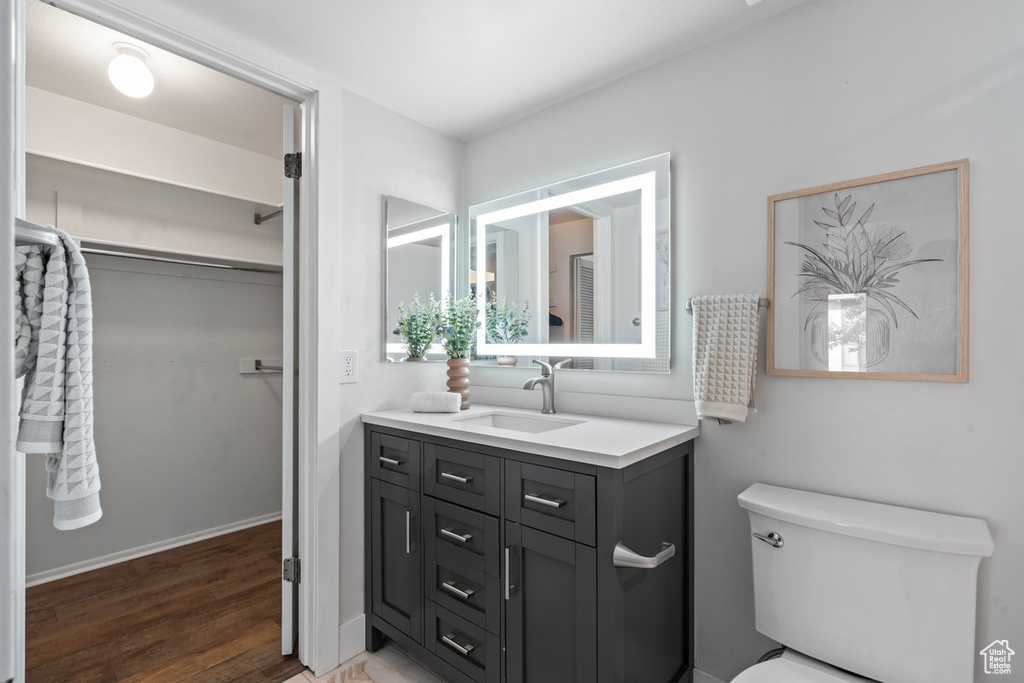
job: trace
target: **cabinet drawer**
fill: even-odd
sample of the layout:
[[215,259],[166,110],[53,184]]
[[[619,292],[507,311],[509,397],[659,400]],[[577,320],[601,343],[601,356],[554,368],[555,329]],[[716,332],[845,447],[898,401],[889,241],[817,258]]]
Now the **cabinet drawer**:
[[501,683],[500,653],[500,638],[461,617],[427,600],[425,606],[425,645],[440,658],[480,683]]
[[423,444],[424,492],[434,497],[455,503],[496,516],[500,515],[500,458],[434,444]]
[[416,491],[420,491],[420,476],[422,443],[418,441],[383,433],[372,432],[369,453],[369,467],[371,477]]
[[425,560],[425,594],[426,598],[494,634],[500,634],[501,583],[498,576],[493,576],[443,555],[437,556],[428,549]]
[[496,577],[500,576],[499,559],[499,523],[497,519],[465,508],[424,496],[423,505],[425,527],[423,536],[432,558],[449,558],[486,574]]
[[505,465],[505,509],[506,519],[588,545],[596,546],[596,485],[594,476],[506,460]]

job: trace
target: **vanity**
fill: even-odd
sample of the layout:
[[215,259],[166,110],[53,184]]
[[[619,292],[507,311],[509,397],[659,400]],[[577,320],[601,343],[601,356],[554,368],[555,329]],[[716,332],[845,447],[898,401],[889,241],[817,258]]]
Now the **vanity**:
[[693,644],[693,441],[699,430],[694,427],[572,415],[541,415],[534,411],[476,405],[458,414],[416,413],[403,409],[365,414],[367,650],[374,651],[387,639],[443,679],[452,683],[668,683],[691,680]]
[[[672,683],[693,680],[693,443],[695,427],[473,405],[459,413],[378,412],[365,414],[367,650],[375,650],[387,639],[449,683]],[[476,303],[477,336],[468,360],[482,384],[544,391],[543,411],[555,412],[555,369],[575,391],[591,391],[602,373],[669,373],[671,366],[671,179],[669,154],[662,154],[469,206],[463,218],[396,197],[383,197],[382,359],[396,371],[422,374],[447,355],[429,323],[441,314],[418,303],[455,297]]]

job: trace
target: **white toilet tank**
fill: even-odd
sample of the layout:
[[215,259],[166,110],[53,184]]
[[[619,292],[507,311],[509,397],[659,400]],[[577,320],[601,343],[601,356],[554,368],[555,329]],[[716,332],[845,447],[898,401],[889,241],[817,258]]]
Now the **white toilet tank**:
[[992,555],[994,544],[985,521],[778,487],[757,483],[739,495],[739,504],[748,511],[751,528],[757,630],[793,649],[840,668],[887,683],[960,683],[973,680],[977,574],[980,558]]

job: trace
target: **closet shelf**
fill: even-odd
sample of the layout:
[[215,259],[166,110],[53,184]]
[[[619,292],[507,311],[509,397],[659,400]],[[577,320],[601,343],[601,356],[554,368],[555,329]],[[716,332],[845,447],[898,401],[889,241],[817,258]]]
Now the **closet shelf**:
[[121,168],[95,163],[72,157],[59,155],[28,149],[25,154],[56,161],[129,177],[200,192],[228,199],[252,203],[259,207],[257,213],[268,213],[280,209],[280,202],[277,198],[244,196],[171,179],[131,171]]

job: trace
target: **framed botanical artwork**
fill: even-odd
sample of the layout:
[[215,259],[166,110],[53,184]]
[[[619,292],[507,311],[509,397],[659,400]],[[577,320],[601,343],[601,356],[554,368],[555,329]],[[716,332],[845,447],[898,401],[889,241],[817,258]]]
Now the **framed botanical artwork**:
[[780,194],[768,198],[768,291],[773,301],[768,313],[768,371],[770,375],[963,382],[968,378],[968,160],[961,160]]

